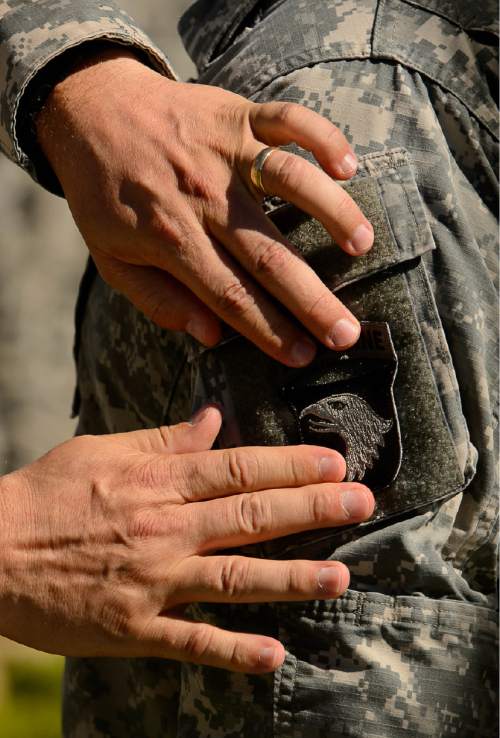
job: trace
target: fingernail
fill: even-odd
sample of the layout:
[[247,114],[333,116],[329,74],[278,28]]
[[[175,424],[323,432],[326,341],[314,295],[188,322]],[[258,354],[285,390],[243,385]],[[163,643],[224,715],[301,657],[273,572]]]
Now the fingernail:
[[272,647],[266,647],[261,650],[259,656],[259,663],[262,667],[271,669],[274,665],[276,658],[276,649]]
[[350,247],[355,253],[360,255],[365,253],[373,246],[374,236],[373,228],[365,224],[360,224],[355,230],[351,238],[346,245]]
[[338,480],[340,476],[340,466],[341,464],[340,459],[334,456],[328,456],[320,459],[319,466],[319,473],[321,479],[329,481],[334,480]]
[[367,498],[363,491],[348,490],[342,493],[341,498],[341,505],[345,512],[347,518],[363,519],[367,516],[368,510]]
[[204,319],[199,316],[193,316],[188,322],[185,329],[187,333],[188,333],[201,343],[205,344],[206,338],[206,325]]
[[299,341],[294,344],[291,351],[291,359],[294,365],[299,366],[304,366],[310,363],[313,359],[316,353],[316,345],[310,341],[304,340],[303,341]]
[[344,157],[340,165],[340,168],[344,175],[352,175],[356,172],[358,165],[357,159],[353,153],[347,153]]
[[345,587],[344,580],[344,572],[343,568],[336,566],[326,567],[319,570],[318,577],[318,584],[320,589],[324,592],[331,594],[336,594],[344,591]]
[[360,334],[360,326],[352,321],[347,319],[340,319],[334,324],[331,336],[335,348],[343,348],[348,347],[357,342]]

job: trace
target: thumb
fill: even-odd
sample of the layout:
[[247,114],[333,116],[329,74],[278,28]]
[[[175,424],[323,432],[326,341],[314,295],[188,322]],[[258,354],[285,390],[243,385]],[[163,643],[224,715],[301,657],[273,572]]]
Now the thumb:
[[185,422],[176,425],[130,432],[121,434],[115,434],[114,438],[134,450],[146,453],[176,454],[201,452],[211,449],[220,430],[222,422],[222,416],[220,410],[214,406],[208,406],[203,408],[192,418],[191,422]]

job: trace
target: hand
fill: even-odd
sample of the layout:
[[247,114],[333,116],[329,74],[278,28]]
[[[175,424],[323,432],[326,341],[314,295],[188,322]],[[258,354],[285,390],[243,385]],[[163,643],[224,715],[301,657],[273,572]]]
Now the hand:
[[330,561],[277,561],[214,553],[221,549],[270,539],[299,531],[362,521],[371,515],[374,505],[372,494],[362,485],[339,483],[345,473],[345,461],[334,451],[317,447],[251,448],[208,452],[220,428],[220,412],[208,407],[190,424],[102,437],[82,436],[61,445],[28,467],[0,479],[0,633],[40,650],[80,657],[164,657],[249,672],[273,671],[285,658],[282,645],[272,638],[244,633],[234,633],[183,618],[182,607],[191,602],[261,602],[338,597],[348,586],[349,572],[343,564]]
[[267,145],[282,145],[293,141],[312,152],[323,169],[285,151],[276,151],[266,162],[262,179],[267,191],[290,201],[320,220],[343,249],[354,256],[366,252],[373,243],[373,229],[349,195],[332,178],[347,179],[355,173],[356,159],[342,132],[321,116],[299,105],[279,103],[257,104],[218,88],[170,81],[148,68],[124,50],[109,50],[57,84],[38,122],[39,140],[60,181],[74,217],[102,277],[160,326],[188,332],[209,346],[219,341],[221,318],[273,357],[291,366],[304,366],[312,360],[316,348],[304,327],[326,346],[338,350],[354,344],[359,336],[359,322],[327,288],[264,214],[250,179],[251,161]]

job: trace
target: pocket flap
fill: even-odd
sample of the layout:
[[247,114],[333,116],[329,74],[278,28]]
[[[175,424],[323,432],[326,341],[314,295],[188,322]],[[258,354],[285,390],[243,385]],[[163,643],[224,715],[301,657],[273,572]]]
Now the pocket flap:
[[[441,363],[445,363],[451,383],[458,386],[422,255],[436,248],[408,156],[402,149],[363,158],[357,178],[347,186],[373,223],[376,237],[372,250],[364,256],[354,258],[339,250],[325,229],[312,218],[289,206],[279,206],[270,216],[329,287],[343,290],[339,298],[364,324],[364,333],[354,348],[338,353],[319,346],[314,362],[302,369],[291,369],[269,358],[244,338],[233,336],[212,349],[204,350],[198,357],[197,407],[204,402],[217,402],[224,410],[224,421],[218,441],[221,447],[245,445],[281,445],[307,443],[334,448],[346,457],[348,479],[366,482],[377,494],[377,509],[372,519],[363,525],[411,512],[464,490],[474,472],[473,455],[458,393],[444,397],[436,380],[432,357],[439,345]],[[332,531],[301,533],[289,540],[265,543],[266,552],[274,554],[309,541],[333,536]]]
[[[279,229],[287,232],[290,240],[333,292],[345,286],[385,269],[413,259],[434,248],[435,244],[424,210],[424,206],[413,174],[408,154],[404,149],[395,149],[379,154],[371,154],[360,158],[358,172],[355,178],[344,186],[374,226],[375,240],[372,249],[364,256],[352,257],[335,245],[331,237],[323,226],[293,206],[282,204],[270,215]],[[335,248],[335,258],[331,257]]]

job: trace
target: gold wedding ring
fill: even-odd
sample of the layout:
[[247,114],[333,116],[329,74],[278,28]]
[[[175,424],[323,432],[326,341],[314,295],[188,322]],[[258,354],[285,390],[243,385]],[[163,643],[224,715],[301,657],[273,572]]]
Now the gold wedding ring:
[[275,147],[266,147],[259,152],[252,163],[250,174],[252,183],[258,192],[264,195],[270,195],[265,189],[262,182],[262,175],[265,162],[271,154],[279,149]]

